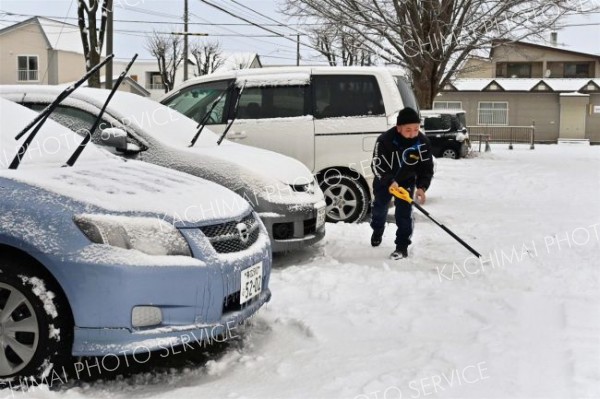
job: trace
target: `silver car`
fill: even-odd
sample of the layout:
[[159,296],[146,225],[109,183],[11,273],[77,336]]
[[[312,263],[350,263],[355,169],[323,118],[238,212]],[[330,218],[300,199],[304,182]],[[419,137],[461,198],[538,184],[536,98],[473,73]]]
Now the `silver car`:
[[[152,100],[134,94],[117,91],[109,104],[99,128],[93,135],[93,141],[126,158],[140,160],[185,172],[220,184],[236,192],[249,202],[262,219],[270,235],[273,251],[278,252],[298,249],[317,242],[325,236],[326,205],[323,194],[310,171],[299,161],[274,152],[234,143],[227,140],[218,145],[219,136],[205,128],[194,146],[190,148],[190,143],[198,128],[197,123],[181,114]],[[81,134],[87,133],[109,94],[107,90],[80,88],[68,97],[51,116],[60,123]],[[54,86],[16,85],[0,87],[1,96],[39,111],[53,101],[63,89]],[[215,202],[201,212],[208,216],[226,212],[233,204]]]

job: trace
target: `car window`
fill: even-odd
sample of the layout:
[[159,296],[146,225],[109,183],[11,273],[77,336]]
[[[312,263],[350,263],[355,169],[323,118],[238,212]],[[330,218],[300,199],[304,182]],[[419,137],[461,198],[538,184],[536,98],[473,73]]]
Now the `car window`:
[[308,90],[308,86],[279,86],[277,87],[253,87],[245,88],[240,98],[237,119],[244,119],[283,118],[290,117],[298,117],[308,115],[306,96]]
[[456,116],[458,120],[459,124],[459,126],[458,130],[460,130],[467,127],[466,117],[465,113],[458,113]]
[[438,116],[431,116],[425,117],[424,122],[424,127],[425,131],[449,131],[452,127],[452,119],[450,115],[442,115]]
[[404,107],[410,107],[419,112],[419,106],[415,95],[413,91],[407,81],[403,77],[399,76],[394,76],[395,81],[401,97]]
[[[74,107],[60,105],[51,113],[50,118],[81,136],[86,135],[96,120],[96,116],[92,114]],[[102,145],[101,134],[100,132],[105,129],[113,127],[112,124],[104,119],[102,119],[92,136],[92,143]],[[33,103],[23,104],[35,111],[39,112],[46,108],[48,104]],[[139,145],[140,144],[128,135],[128,142]]]
[[[230,81],[220,81],[204,83],[184,88],[174,95],[162,101],[163,104],[172,108],[192,119],[199,122],[209,110],[213,102],[229,87]],[[227,100],[226,95],[217,105],[212,112],[207,124],[217,124],[224,123],[224,111]]]
[[313,76],[313,82],[314,90],[313,113],[317,119],[336,117],[361,116],[382,115],[386,114],[381,93],[375,76],[354,75],[328,76],[323,76]]

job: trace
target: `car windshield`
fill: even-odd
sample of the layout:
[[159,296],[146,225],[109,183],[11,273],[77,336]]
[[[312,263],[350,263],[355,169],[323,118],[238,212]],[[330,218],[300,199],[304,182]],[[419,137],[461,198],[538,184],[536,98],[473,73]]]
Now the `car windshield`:
[[412,90],[409,85],[403,77],[399,76],[394,76],[395,81],[403,102],[403,105],[410,107],[418,111],[419,109],[418,103],[416,98]]
[[[175,95],[163,101],[163,104],[177,111],[198,122],[202,119],[216,99],[227,90],[231,81],[219,81],[196,85],[183,89]],[[224,115],[223,114],[225,107],[225,99],[222,99],[212,111],[207,123],[209,125],[211,124],[222,123]]]
[[[23,166],[52,164],[56,166],[62,166],[81,142],[81,137],[65,127],[48,119],[30,146],[29,150],[23,158]],[[30,121],[37,117],[35,112],[22,106],[0,98],[0,120],[2,120],[2,129],[0,129],[0,169],[6,169],[17,152],[20,146],[25,141],[27,134],[17,141],[13,138]],[[82,155],[81,161],[106,160],[108,153],[94,146],[90,146]]]

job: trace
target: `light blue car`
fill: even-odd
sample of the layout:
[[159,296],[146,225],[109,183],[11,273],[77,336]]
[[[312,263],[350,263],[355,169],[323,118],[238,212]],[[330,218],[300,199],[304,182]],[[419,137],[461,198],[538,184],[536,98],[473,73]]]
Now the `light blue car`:
[[82,138],[49,119],[31,145],[18,170],[8,168],[23,139],[18,142],[13,138],[37,113],[0,98],[0,332],[0,378],[8,380],[24,376],[42,377],[71,356],[132,355],[145,358],[150,351],[167,350],[175,346],[236,335],[234,329],[270,299],[269,280],[272,258],[269,238],[265,227],[246,201],[226,188],[190,175],[146,163],[123,160],[91,144],[74,167],[61,167]]

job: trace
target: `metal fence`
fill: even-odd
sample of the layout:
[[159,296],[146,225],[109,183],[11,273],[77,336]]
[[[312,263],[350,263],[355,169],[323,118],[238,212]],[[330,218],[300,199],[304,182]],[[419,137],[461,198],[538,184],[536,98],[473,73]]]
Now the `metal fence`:
[[475,141],[479,141],[479,148],[481,152],[481,142],[486,143],[486,148],[489,147],[489,143],[506,143],[509,145],[508,149],[513,149],[513,144],[518,143],[530,144],[530,149],[535,149],[535,123],[530,126],[468,126],[470,140],[473,142]]

